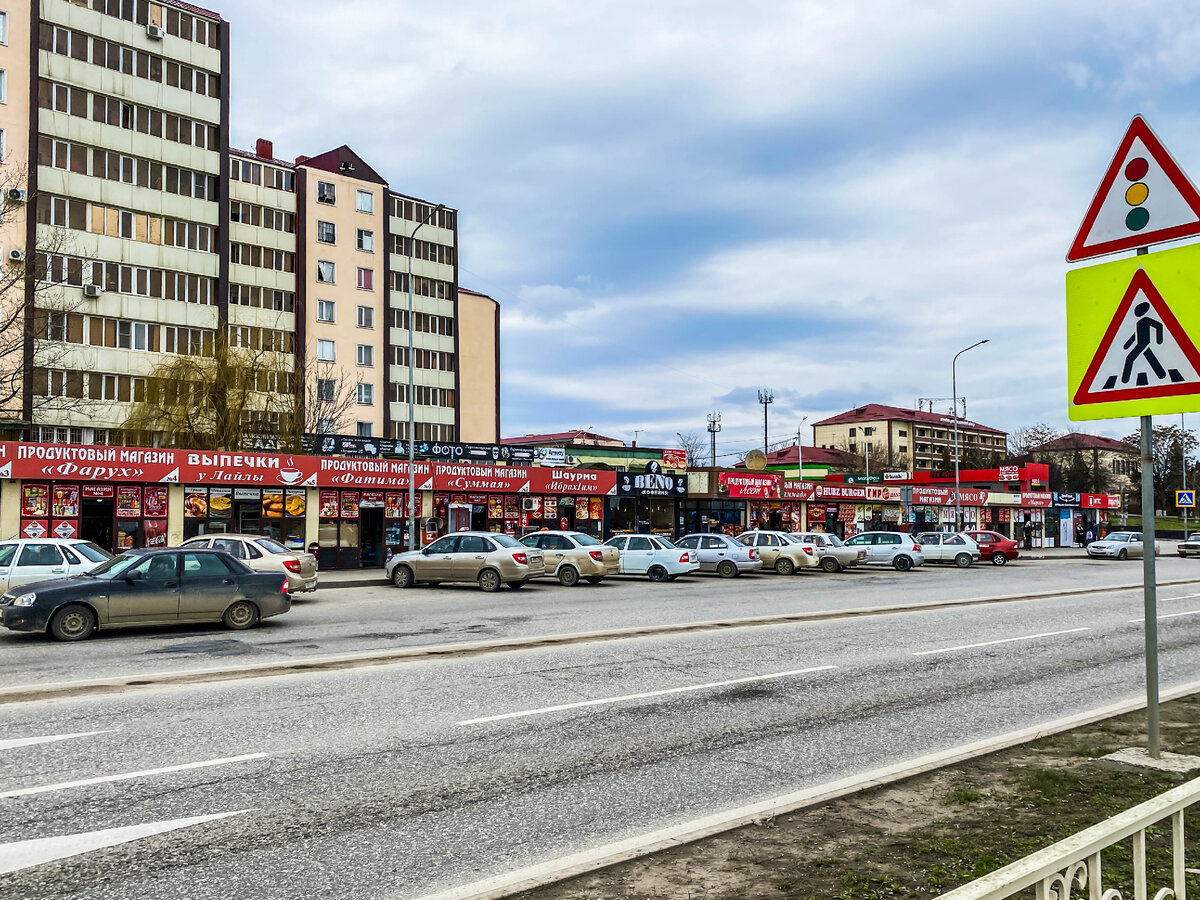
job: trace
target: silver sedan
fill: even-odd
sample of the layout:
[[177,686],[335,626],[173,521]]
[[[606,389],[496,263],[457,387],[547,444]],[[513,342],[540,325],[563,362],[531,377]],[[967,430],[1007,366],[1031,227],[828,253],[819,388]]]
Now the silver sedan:
[[1101,540],[1095,541],[1087,546],[1087,555],[1091,558],[1105,558],[1123,560],[1131,557],[1138,558],[1143,557],[1143,538],[1142,533],[1122,532],[1111,534]]

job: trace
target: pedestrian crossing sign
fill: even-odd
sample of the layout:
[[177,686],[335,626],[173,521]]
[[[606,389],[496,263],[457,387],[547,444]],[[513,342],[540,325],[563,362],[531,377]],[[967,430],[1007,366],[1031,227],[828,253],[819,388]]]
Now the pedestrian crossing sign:
[[1196,506],[1195,499],[1195,492],[1190,490],[1176,490],[1176,506],[1179,508],[1193,508]]
[[1067,313],[1069,416],[1074,421],[1200,411],[1200,354],[1195,343],[1200,339],[1200,244],[1070,271],[1067,276]]

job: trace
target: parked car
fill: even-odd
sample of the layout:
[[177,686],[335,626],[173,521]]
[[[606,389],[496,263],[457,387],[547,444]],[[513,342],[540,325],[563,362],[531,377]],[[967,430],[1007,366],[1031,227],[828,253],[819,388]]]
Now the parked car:
[[1089,558],[1114,558],[1120,560],[1124,560],[1130,557],[1139,558],[1143,556],[1143,537],[1141,533],[1127,532],[1111,533],[1104,539],[1093,542],[1087,546],[1087,554]]
[[1200,556],[1200,533],[1192,533],[1183,541],[1178,544],[1177,549],[1178,554],[1181,558],[1185,558],[1189,555],[1196,555]]
[[253,570],[263,572],[277,572],[287,576],[290,594],[315,591],[318,583],[317,560],[313,554],[297,550],[291,550],[271,537],[237,534],[216,534],[201,536],[187,540],[179,546],[186,548],[216,549],[226,552],[245,563]]
[[92,542],[75,539],[44,538],[40,539],[13,539],[0,542],[0,590],[5,590],[33,582],[80,574],[94,568],[113,556]]
[[519,541],[527,547],[541,549],[544,559],[545,575],[556,577],[563,586],[574,586],[582,576],[591,584],[599,584],[605,576],[620,574],[620,552],[614,547],[604,545],[588,534],[576,532],[546,531],[529,534]]
[[790,575],[803,568],[817,568],[820,563],[818,551],[813,544],[791,539],[789,535],[783,532],[755,530],[743,533],[735,539],[744,545],[757,549],[764,569],[770,569],[782,575]]
[[88,639],[98,628],[219,622],[236,631],[255,626],[264,618],[285,613],[291,608],[286,579],[277,573],[257,573],[225,552],[211,550],[174,548],[147,550],[131,550],[110,559],[90,571],[67,578],[37,582],[11,590],[0,597],[0,624],[10,629],[29,632],[47,632],[62,642]]
[[907,571],[924,563],[924,557],[920,544],[910,536],[894,532],[868,531],[854,536],[846,541],[846,546],[866,548],[867,553],[866,562],[870,564],[889,565],[900,571]]
[[967,568],[980,558],[980,549],[973,539],[963,534],[947,532],[926,532],[918,535],[917,539],[921,546],[921,550],[927,562],[942,563],[951,563],[960,568]]
[[394,555],[387,563],[385,569],[388,578],[396,587],[407,588],[417,583],[476,582],[484,592],[493,592],[503,583],[514,589],[523,587],[529,579],[543,575],[545,570],[543,552],[539,549],[530,548],[506,534],[489,532],[461,532],[441,537],[424,548]]
[[617,549],[620,557],[620,575],[645,575],[653,582],[674,581],[681,575],[699,571],[697,551],[681,548],[662,535],[617,535],[604,543]]
[[849,567],[861,565],[866,562],[867,552],[865,547],[849,547],[835,534],[816,532],[796,532],[787,534],[788,539],[803,541],[811,544],[817,548],[820,566],[825,572],[834,573]]
[[756,548],[748,548],[731,537],[721,534],[689,534],[675,543],[679,548],[696,551],[701,572],[715,572],[724,577],[735,577],[745,572],[752,572],[761,570],[763,563]]
[[1001,566],[1019,557],[1018,543],[994,531],[968,531],[964,533],[977,543],[979,547],[981,559],[990,559],[993,565]]

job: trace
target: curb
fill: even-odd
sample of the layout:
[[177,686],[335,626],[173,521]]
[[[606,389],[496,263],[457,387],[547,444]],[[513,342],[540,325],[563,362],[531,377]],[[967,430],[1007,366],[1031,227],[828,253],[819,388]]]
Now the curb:
[[[857,608],[638,627],[414,647],[382,651],[376,650],[220,668],[114,676],[69,682],[17,685],[0,688],[0,705],[125,691],[129,689],[207,683],[245,678],[272,677],[318,671],[330,671],[441,658],[453,658],[585,643],[739,628],[826,621],[851,618],[937,610],[1138,589],[1142,583],[934,602]],[[1199,578],[1158,582],[1158,587],[1199,584]]]
[[[632,859],[653,854],[751,824],[759,824],[774,817],[892,783],[1095,722],[1133,712],[1146,706],[1145,698],[1129,700],[892,765],[830,783],[773,798],[630,838],[419,898],[423,900],[492,900],[531,890]],[[1191,682],[1163,692],[1159,699],[1164,702],[1200,692],[1200,682]]]

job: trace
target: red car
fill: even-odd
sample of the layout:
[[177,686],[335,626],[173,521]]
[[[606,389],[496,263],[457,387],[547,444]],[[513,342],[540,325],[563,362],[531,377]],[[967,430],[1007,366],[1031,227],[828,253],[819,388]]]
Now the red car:
[[968,531],[964,533],[978,544],[981,559],[990,559],[995,566],[1005,565],[1007,561],[1017,559],[1019,555],[1017,542],[992,531]]

